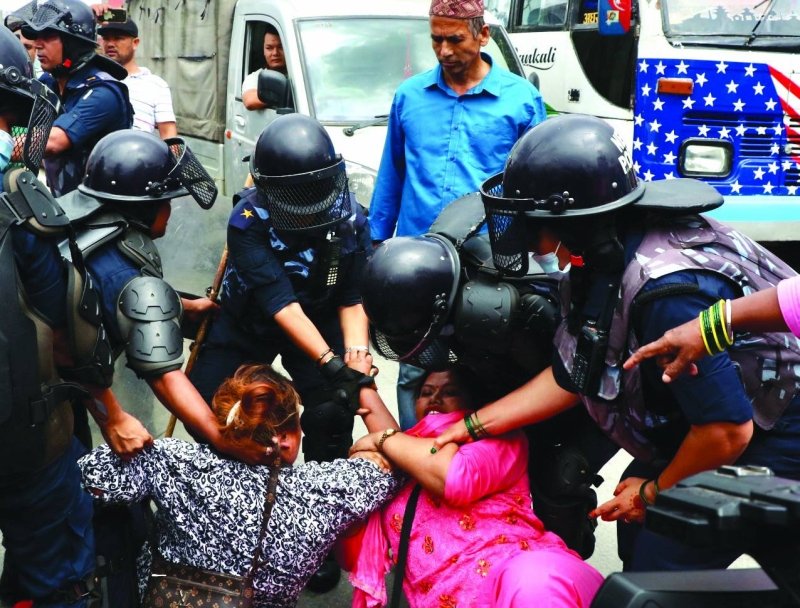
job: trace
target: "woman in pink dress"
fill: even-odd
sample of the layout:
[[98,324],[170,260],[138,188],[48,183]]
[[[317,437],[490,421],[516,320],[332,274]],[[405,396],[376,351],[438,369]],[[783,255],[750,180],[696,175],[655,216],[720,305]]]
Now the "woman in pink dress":
[[[404,433],[389,430],[369,434],[358,441],[352,450],[376,450],[413,478],[397,496],[372,516],[361,530],[340,541],[340,556],[354,586],[353,608],[371,608],[386,605],[385,575],[396,560],[405,508],[414,485],[422,485],[411,530],[403,589],[411,608],[525,607],[536,606],[589,606],[604,578],[567,546],[558,536],[546,530],[532,510],[527,467],[528,449],[526,437],[519,431],[462,445],[451,444],[433,453],[431,440],[455,421],[472,414],[471,420],[479,424],[466,382],[455,367],[447,371],[428,373],[416,402],[418,424]],[[368,408],[371,401],[379,398],[374,390],[363,389],[362,404]]]

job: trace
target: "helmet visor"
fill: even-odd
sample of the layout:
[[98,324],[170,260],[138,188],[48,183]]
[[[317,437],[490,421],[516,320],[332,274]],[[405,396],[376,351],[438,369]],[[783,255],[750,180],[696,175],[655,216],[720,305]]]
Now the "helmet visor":
[[349,217],[352,212],[344,160],[340,160],[332,166],[317,171],[285,176],[262,176],[257,170],[251,157],[251,171],[255,182],[265,196],[267,208],[275,228],[280,231],[295,232],[313,231],[332,226]]
[[176,178],[195,200],[202,209],[211,209],[217,197],[218,191],[213,179],[204,168],[181,138],[172,138],[166,141],[175,165],[169,174],[169,178]]
[[15,138],[13,157],[21,158],[26,167],[35,173],[39,171],[51,128],[57,116],[60,105],[57,95],[41,82],[35,79],[31,79],[22,74],[16,67],[10,66],[0,71],[0,89],[13,92],[21,97],[29,99],[30,107],[30,112],[21,118],[27,120],[25,133]]
[[90,42],[94,42],[95,32],[88,24],[82,24],[74,20],[68,6],[60,2],[49,0],[39,4],[37,0],[32,1],[16,10],[6,18],[6,24],[11,30],[21,26],[23,35],[27,38],[36,39],[44,30],[55,30]]
[[524,210],[522,206],[513,201],[503,197],[503,188],[502,183],[503,173],[488,179],[481,187],[481,196],[485,208],[492,253],[492,257],[495,268],[506,274],[513,276],[524,276],[528,270],[528,259],[526,224]]
[[371,341],[375,350],[384,358],[405,363],[429,370],[440,370],[458,362],[458,355],[449,347],[447,338],[424,339],[417,344],[407,343],[401,340],[393,339],[373,327],[370,333]]

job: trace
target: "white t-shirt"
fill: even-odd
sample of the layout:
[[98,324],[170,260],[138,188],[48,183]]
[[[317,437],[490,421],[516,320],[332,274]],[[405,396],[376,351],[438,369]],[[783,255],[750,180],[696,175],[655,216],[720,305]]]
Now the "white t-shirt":
[[258,79],[258,75],[262,69],[257,69],[246,76],[242,84],[242,95],[249,90],[253,90],[257,89]]
[[138,72],[131,74],[122,81],[128,87],[130,100],[134,111],[134,119],[133,128],[139,130],[151,133],[155,131],[157,123],[172,122],[176,121],[173,109],[170,89],[168,84],[160,77],[152,73],[146,68],[140,67]]

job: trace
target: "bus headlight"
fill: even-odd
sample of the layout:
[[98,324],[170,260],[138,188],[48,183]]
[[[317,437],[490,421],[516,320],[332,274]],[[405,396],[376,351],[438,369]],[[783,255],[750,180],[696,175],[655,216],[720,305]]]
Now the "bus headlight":
[[731,173],[733,152],[732,145],[727,141],[688,139],[682,145],[680,155],[679,170],[685,177],[723,177]]
[[377,176],[377,172],[363,165],[350,161],[346,161],[345,165],[348,178],[348,184],[350,191],[355,197],[358,202],[366,208],[369,208]]

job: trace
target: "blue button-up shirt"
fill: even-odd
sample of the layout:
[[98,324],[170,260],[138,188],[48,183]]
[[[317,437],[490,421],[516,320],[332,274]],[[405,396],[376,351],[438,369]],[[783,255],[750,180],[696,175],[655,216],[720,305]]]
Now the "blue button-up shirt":
[[522,134],[546,118],[545,107],[541,96],[534,86],[522,78],[492,64],[490,56],[481,54],[491,67],[483,81],[462,95],[458,95],[445,83],[441,66],[409,78],[396,91],[389,118],[386,141],[370,209],[370,228],[373,240],[383,240],[392,236],[396,226],[398,236],[411,236],[425,233],[440,212],[448,203],[465,194],[476,191],[484,180],[502,170],[509,151]]

